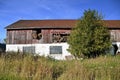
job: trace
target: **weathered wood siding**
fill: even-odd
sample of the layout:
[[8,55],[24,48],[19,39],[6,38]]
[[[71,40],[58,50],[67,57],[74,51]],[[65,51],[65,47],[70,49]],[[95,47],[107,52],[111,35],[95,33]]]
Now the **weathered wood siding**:
[[46,30],[42,30],[42,33],[43,43],[50,43],[50,30],[44,29]]
[[70,33],[70,29],[38,29],[38,31],[41,30],[42,36],[42,38],[40,39],[33,39],[32,35],[32,31],[34,30],[7,30],[7,44],[29,44],[44,43],[51,43],[54,41],[52,40],[53,38],[52,39],[53,35],[51,34],[59,34],[60,33],[65,34],[69,34]]
[[110,30],[110,33],[112,42],[120,42],[120,29],[114,29]]
[[38,43],[38,40],[36,40],[32,39],[31,33],[32,35],[32,30],[8,30],[7,33],[7,44],[27,44]]
[[[38,29],[37,31],[41,30],[40,31],[42,34],[42,38],[40,39],[33,39],[32,34],[33,30],[7,30],[7,44],[30,44],[45,43],[53,43],[53,34],[70,34],[71,29],[70,31],[70,29]],[[111,40],[114,42],[120,42],[120,30],[118,29],[112,29],[110,30]]]
[[42,30],[43,38],[43,43],[53,43],[53,34],[70,34],[70,31],[72,30],[68,29],[44,29]]

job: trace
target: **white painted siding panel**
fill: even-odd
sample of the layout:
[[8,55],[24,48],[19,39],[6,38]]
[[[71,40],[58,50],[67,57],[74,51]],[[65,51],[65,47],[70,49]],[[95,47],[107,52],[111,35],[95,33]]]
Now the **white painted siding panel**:
[[[55,58],[56,59],[61,60],[65,59],[65,56],[67,56],[71,55],[67,50],[69,46],[67,43],[54,43],[50,44],[7,44],[6,47],[6,51],[13,51],[17,52],[18,50],[22,52],[23,52],[23,47],[26,46],[35,46],[35,53],[36,53],[42,56],[51,56]],[[50,55],[50,48],[49,47],[52,46],[62,46],[62,54],[58,54]]]

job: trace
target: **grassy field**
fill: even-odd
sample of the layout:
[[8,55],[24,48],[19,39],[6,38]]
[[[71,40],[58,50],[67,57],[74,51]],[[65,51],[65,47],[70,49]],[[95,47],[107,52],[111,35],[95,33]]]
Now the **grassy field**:
[[23,55],[15,53],[8,53],[10,54],[2,55],[0,57],[0,80],[120,80],[120,55],[116,56],[103,56],[93,59],[73,60],[67,61],[58,61],[48,58],[46,58],[38,56],[35,57],[31,55]]

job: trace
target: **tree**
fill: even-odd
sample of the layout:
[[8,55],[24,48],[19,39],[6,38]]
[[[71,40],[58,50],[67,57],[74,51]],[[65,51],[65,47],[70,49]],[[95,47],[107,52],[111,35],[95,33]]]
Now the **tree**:
[[7,40],[8,39],[4,38],[4,42],[2,43],[7,43]]
[[110,40],[110,36],[109,32],[102,19],[103,18],[101,14],[98,14],[98,12],[94,10],[92,10],[88,9],[90,10],[85,10],[84,14],[81,18],[80,21],[79,19],[76,25],[72,30],[70,35],[68,39],[69,48],[68,51],[76,57],[86,57],[91,58],[89,57],[94,57],[98,56],[102,54],[106,54],[107,50],[109,49],[111,44]]

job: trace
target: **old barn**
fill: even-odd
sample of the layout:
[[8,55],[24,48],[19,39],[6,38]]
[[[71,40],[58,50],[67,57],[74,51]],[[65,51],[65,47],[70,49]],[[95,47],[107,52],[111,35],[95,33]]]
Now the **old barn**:
[[[69,46],[66,41],[67,41],[67,38],[70,34],[71,29],[74,27],[77,21],[78,20],[20,20],[6,27],[7,33],[7,40],[6,51],[18,51],[30,53],[36,53],[40,55],[49,56],[47,55],[54,57],[56,59],[65,59],[66,57],[71,55],[67,50]],[[116,50],[119,51],[120,37],[120,20],[104,20],[105,23],[110,32],[111,38],[113,42],[114,43],[112,43]],[[117,49],[118,47],[118,50]]]

